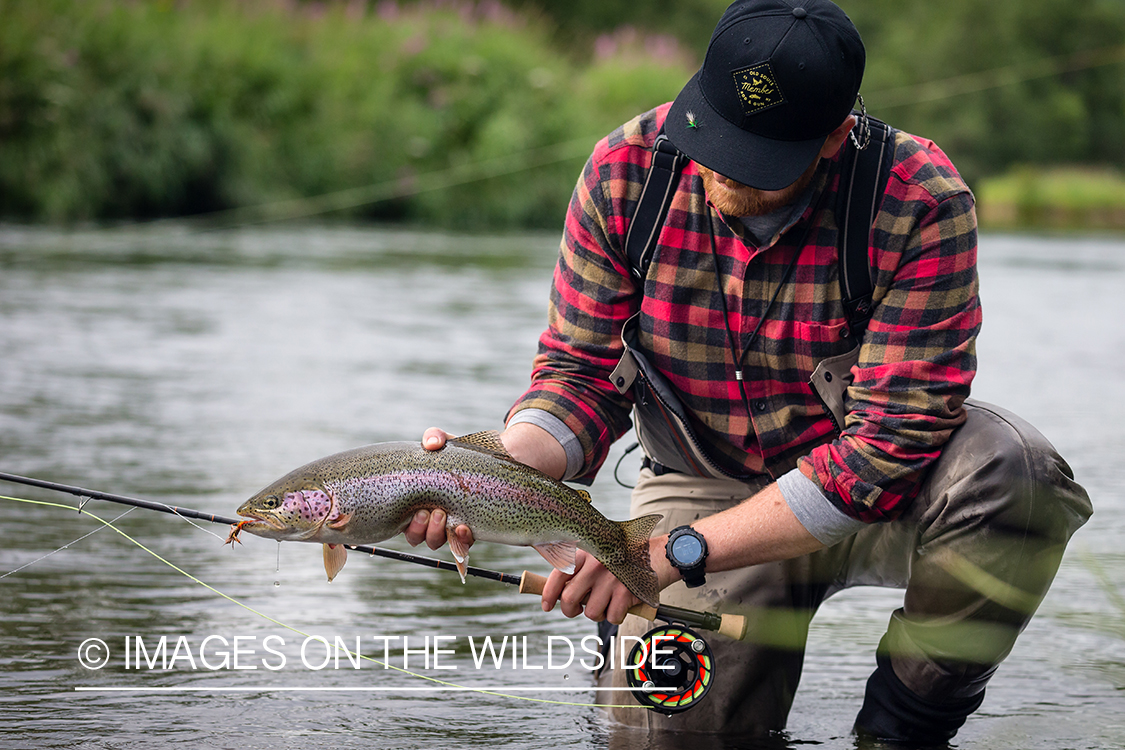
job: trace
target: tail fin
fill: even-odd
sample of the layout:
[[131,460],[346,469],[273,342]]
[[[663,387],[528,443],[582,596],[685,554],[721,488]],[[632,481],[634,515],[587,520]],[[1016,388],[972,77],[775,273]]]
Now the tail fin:
[[625,551],[623,563],[612,571],[632,593],[649,606],[656,608],[659,604],[659,584],[656,575],[651,566],[648,541],[656,525],[663,517],[659,514],[652,514],[618,523],[625,537]]

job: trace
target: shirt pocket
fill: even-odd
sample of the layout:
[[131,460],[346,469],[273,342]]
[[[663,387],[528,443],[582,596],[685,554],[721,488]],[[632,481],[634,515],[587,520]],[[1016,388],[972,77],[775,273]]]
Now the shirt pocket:
[[822,361],[841,355],[853,349],[856,345],[845,320],[829,324],[790,321],[767,321],[761,332],[760,356],[754,358],[772,372],[769,379],[785,383],[806,383]]

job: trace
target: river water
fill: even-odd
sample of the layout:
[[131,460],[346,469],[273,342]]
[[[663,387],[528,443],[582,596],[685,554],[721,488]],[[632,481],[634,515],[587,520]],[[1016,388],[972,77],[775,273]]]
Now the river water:
[[[349,447],[384,440],[415,439],[431,424],[459,433],[500,427],[506,409],[523,388],[540,327],[557,239],[552,235],[463,236],[350,227],[307,227],[196,233],[175,227],[65,232],[0,226],[0,470],[230,515],[242,499],[300,463]],[[0,746],[131,748],[157,745],[223,748],[372,747],[681,747],[685,738],[646,737],[610,727],[591,704],[581,639],[592,632],[588,622],[540,612],[537,601],[505,585],[383,559],[354,558],[332,584],[325,583],[318,547],[249,538],[235,550],[221,544],[227,529],[136,509],[113,524],[135,542],[74,511],[0,499],[0,709]],[[1070,545],[1055,586],[954,744],[982,748],[1101,748],[1125,746],[1125,436],[1125,243],[1120,239],[984,236],[980,264],[985,321],[974,395],[1019,412],[1057,445],[1095,501],[1096,515]],[[902,593],[864,588],[830,599],[813,623],[805,672],[786,735],[760,742],[691,739],[694,747],[853,748],[849,733],[879,637]],[[482,543],[472,551],[472,564],[506,571],[547,570],[534,550]],[[629,498],[610,471],[629,441],[621,441],[592,490],[597,504],[609,517],[624,518]],[[0,494],[75,506],[77,498],[5,483]],[[332,661],[323,641],[340,641],[373,661]],[[86,508],[111,521],[127,509],[93,500]],[[103,669],[87,669],[78,658],[100,656],[101,639],[110,657]],[[486,638],[497,652],[507,636],[503,661],[483,657]],[[621,462],[622,481],[637,474],[633,453]],[[450,689],[481,686],[510,696]]]

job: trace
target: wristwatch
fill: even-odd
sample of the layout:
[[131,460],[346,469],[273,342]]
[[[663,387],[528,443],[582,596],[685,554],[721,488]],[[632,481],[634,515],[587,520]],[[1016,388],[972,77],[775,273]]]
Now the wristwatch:
[[686,586],[691,589],[700,586],[705,582],[705,561],[708,555],[708,549],[706,541],[702,535],[687,525],[675,528],[670,532],[665,549],[666,556],[669,562],[679,570]]

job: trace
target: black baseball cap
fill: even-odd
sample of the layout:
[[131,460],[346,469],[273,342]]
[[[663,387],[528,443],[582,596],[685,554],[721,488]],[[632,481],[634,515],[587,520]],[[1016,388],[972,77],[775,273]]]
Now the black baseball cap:
[[764,190],[778,190],[793,184],[814,161],[827,136],[843,122],[856,102],[865,64],[865,49],[857,30],[844,12],[829,0],[739,0],[728,7],[713,33],[703,65],[675,99],[665,123],[665,132],[671,142],[692,160],[742,184]]

